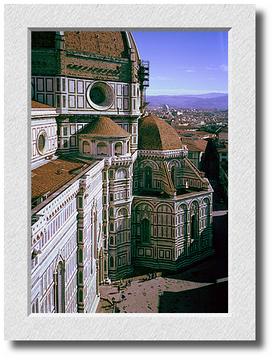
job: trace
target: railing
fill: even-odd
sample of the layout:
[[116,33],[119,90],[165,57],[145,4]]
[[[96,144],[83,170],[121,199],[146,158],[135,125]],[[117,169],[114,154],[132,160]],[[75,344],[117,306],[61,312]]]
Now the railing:
[[188,155],[188,150],[185,148],[177,150],[138,150],[138,155],[142,155],[146,156],[150,155],[154,156],[167,157],[183,157]]

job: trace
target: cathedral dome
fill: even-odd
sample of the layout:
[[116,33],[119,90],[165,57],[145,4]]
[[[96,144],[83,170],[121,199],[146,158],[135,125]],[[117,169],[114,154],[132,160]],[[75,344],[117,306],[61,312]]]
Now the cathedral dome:
[[97,137],[108,138],[129,138],[130,134],[108,117],[104,116],[99,116],[98,118],[88,125],[81,131],[80,136],[81,138],[92,137],[99,138]]
[[[59,75],[105,81],[117,81],[137,83],[139,80],[139,67],[140,57],[133,37],[131,33],[127,31],[68,31],[50,32],[32,31],[32,75],[37,75],[54,76]],[[43,57],[43,62],[40,61]]]
[[32,32],[32,48],[40,49],[43,48],[56,48],[60,46],[65,50],[80,53],[87,53],[110,57],[121,58],[127,58],[129,55],[129,49],[133,50],[138,58],[139,57],[135,42],[130,32],[120,31],[66,31],[64,32]]
[[139,141],[138,148],[141,150],[171,150],[182,149],[182,143],[175,129],[163,120],[154,115],[151,114],[141,119],[139,126]]
[[121,57],[127,57],[128,53],[128,46],[126,37],[125,32],[111,31],[104,31],[106,32],[98,31],[64,31],[64,43],[65,49],[70,51],[85,52],[97,54],[104,56]]

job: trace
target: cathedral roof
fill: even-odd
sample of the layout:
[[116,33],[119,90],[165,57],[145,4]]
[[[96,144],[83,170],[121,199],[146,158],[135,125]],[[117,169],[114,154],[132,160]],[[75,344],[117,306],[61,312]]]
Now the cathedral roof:
[[56,159],[49,162],[33,170],[32,171],[32,199],[37,198],[46,194],[51,194],[59,189],[71,180],[78,174],[77,170],[81,171],[85,169],[88,165],[84,162],[76,160]]
[[108,117],[104,116],[99,116],[98,118],[88,125],[81,131],[80,136],[80,137],[84,138],[87,137],[99,137],[126,138],[130,137],[130,134]]
[[139,126],[139,139],[138,148],[141,150],[169,150],[182,149],[182,143],[175,129],[163,120],[154,115],[151,114],[141,119]]

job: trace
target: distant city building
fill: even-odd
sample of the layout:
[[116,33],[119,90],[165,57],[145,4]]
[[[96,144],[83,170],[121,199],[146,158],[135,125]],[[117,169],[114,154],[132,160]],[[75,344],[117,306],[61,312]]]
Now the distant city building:
[[153,114],[142,115],[145,88],[148,84],[148,62],[141,62],[132,34],[128,32],[32,32],[32,109],[31,113],[32,165],[32,209],[31,268],[31,312],[95,312],[99,301],[101,283],[120,279],[131,275],[141,267],[153,269],[177,270],[213,254],[212,237],[212,188],[208,180],[188,158],[188,149],[183,145],[175,129]]

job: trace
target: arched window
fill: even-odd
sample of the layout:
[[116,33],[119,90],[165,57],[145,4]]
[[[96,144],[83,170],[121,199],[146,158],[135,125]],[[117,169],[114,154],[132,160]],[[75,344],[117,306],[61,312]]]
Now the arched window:
[[184,235],[184,237],[187,237],[187,231],[188,233],[187,226],[187,218],[188,220],[187,213],[187,206],[184,204],[180,206],[179,211],[179,226],[180,226],[182,230],[179,231],[181,235]]
[[65,268],[64,264],[61,260],[56,268],[55,279],[55,308],[57,313],[64,313],[65,311]]
[[101,142],[97,144],[97,155],[107,155],[108,153],[107,147],[106,143],[102,142]]
[[127,177],[127,173],[125,169],[120,169],[118,170],[117,170],[116,174],[116,178],[119,179],[125,179]]
[[118,213],[118,217],[124,216],[122,217],[124,217],[128,215],[128,212],[126,208],[123,208],[119,209]]
[[203,202],[205,207],[206,223],[207,228],[210,224],[210,203],[209,199],[205,198]]
[[176,170],[175,166],[172,166],[171,169],[171,178],[174,186],[176,189]]
[[193,202],[191,208],[191,235],[191,239],[196,240],[198,239],[199,231],[199,207],[197,202]]
[[94,239],[93,244],[93,256],[96,260],[97,254],[97,214],[95,211],[93,219],[93,225],[94,229],[93,234],[93,241]]
[[183,227],[184,237],[187,237],[188,232],[187,227],[187,219],[188,221],[187,214],[187,208],[185,205],[184,211],[183,222],[184,220]]
[[195,215],[192,215],[191,220],[191,239],[195,239],[196,235],[196,220]]
[[150,228],[150,221],[147,219],[143,219],[141,222],[141,240],[146,243],[150,242],[151,233]]
[[115,144],[115,155],[117,156],[122,155],[122,144],[123,143],[119,142]]
[[152,168],[150,166],[146,166],[144,169],[144,187],[147,188],[152,188]]
[[82,146],[82,150],[83,154],[90,154],[90,145],[88,141],[83,141]]

